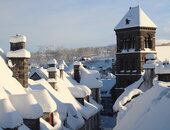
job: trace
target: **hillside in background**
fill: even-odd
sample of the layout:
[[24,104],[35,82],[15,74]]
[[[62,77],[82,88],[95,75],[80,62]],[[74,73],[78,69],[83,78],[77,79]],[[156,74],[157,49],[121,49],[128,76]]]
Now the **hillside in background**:
[[75,60],[87,60],[100,58],[115,57],[116,49],[116,45],[108,45],[110,46],[98,47],[88,47],[72,49],[64,48],[61,47],[53,49],[45,46],[41,46],[37,52],[33,53],[32,52],[31,63],[40,64],[45,64],[49,59],[54,58],[59,62],[62,60],[66,60],[64,61],[69,64]]

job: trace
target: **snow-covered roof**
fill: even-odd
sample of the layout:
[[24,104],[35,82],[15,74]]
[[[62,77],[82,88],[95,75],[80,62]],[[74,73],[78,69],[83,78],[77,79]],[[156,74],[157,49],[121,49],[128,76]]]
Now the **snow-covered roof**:
[[170,64],[169,63],[167,64],[168,63],[164,64],[162,63],[164,62],[159,62],[157,66],[155,68],[155,74],[170,74]]
[[[70,91],[69,88],[73,87],[77,88],[80,87],[85,93],[85,95],[90,94],[91,91],[86,87],[84,87],[79,84],[68,75],[64,72],[64,79],[57,78],[57,91],[53,89],[49,83],[45,80],[36,80],[38,81],[29,80],[29,87],[32,89],[37,89],[41,90],[42,89],[46,89],[50,94],[57,105],[57,111],[59,114],[62,121],[66,119],[66,120],[68,126],[66,127],[69,127],[73,129],[77,129],[81,127],[84,123],[83,117],[86,119],[90,118],[93,115],[102,109],[102,107],[94,101],[92,100],[93,103],[88,103],[91,105],[86,105],[84,106],[79,103],[74,97]],[[71,109],[67,107],[63,104],[72,104],[74,108],[76,111],[77,114],[74,118],[74,115],[69,112],[68,115],[68,117],[66,117],[67,113],[66,109],[65,111],[65,106],[67,109]],[[93,107],[93,111],[91,110]],[[75,120],[76,122],[76,123],[74,122]],[[82,95],[82,92],[81,93]]]
[[28,94],[20,94],[16,95],[10,95],[9,97],[12,104],[15,108],[22,116],[25,119],[36,119],[42,116],[43,115],[43,111],[41,107],[37,102],[33,96],[34,95]]
[[85,68],[81,65],[80,67],[81,77],[80,83],[85,85],[89,87],[90,88],[98,88],[102,87],[103,84],[101,80],[100,79],[100,75],[98,71],[90,71]]
[[0,99],[0,107],[1,105],[0,112],[0,128],[5,128],[3,129],[8,128],[14,128],[20,126],[23,122],[21,115],[17,112],[19,111],[15,111],[17,110],[14,108],[9,100],[10,99]]
[[47,80],[50,84],[50,82],[53,83],[57,83],[57,80],[53,78],[50,78]]
[[11,43],[17,43],[22,42],[26,42],[26,36],[18,34],[16,36],[12,36],[9,41]]
[[[124,89],[125,91],[119,96],[114,105],[113,108],[114,111],[121,111],[125,109],[123,105],[129,101],[130,101],[133,96],[138,94],[143,93],[138,89],[144,80],[143,81],[143,77],[142,76],[139,80],[130,85]],[[133,93],[130,93],[131,92]]]
[[110,91],[114,86],[116,83],[116,79],[114,78],[110,79],[102,79],[103,85],[101,88],[101,96],[103,97],[107,97],[111,96]]
[[132,104],[131,102],[126,105],[130,107],[129,109],[126,113],[125,115],[114,128],[113,130],[165,130],[169,129],[170,126],[168,121],[170,120],[169,111],[170,107],[169,96],[170,98],[169,91],[170,93],[170,88],[166,86],[167,85],[162,82],[155,82],[154,86],[150,89],[135,99],[134,100]]
[[55,64],[56,65],[57,64],[57,60],[53,58],[53,59],[48,60],[47,64]]
[[30,58],[31,57],[31,53],[25,49],[18,49],[20,50],[11,51],[7,52],[7,55],[6,56],[10,58]]
[[36,72],[40,77],[41,78],[48,79],[48,74],[47,69],[42,68],[44,67],[39,68],[35,67],[31,69],[31,72],[30,72],[28,77],[31,78]]
[[68,87],[68,88],[72,95],[76,98],[83,98],[90,95],[91,94],[91,90],[87,87],[83,85],[82,86],[70,87]]
[[49,94],[47,90],[43,89],[45,90],[29,90],[29,94],[30,92],[41,106],[43,110],[43,112],[53,112],[57,109],[57,105],[56,104]]
[[153,22],[144,12],[139,6],[135,6],[137,7],[130,7],[128,12],[126,14],[116,26],[114,29],[116,30],[128,28],[137,27],[146,27],[157,28],[157,27]]

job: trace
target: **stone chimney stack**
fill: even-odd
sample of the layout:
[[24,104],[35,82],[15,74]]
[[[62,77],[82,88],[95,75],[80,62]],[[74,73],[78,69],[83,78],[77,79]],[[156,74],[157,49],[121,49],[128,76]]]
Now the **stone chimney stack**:
[[75,61],[74,64],[74,78],[79,84],[80,82],[80,72],[79,68],[81,64],[81,62]]
[[156,55],[154,54],[146,54],[146,62],[143,67],[144,67],[145,71],[144,78],[144,86],[148,88],[142,88],[141,86],[142,91],[146,91],[147,90],[153,86],[153,80],[155,76],[155,65]]
[[49,78],[48,81],[53,88],[56,89],[58,88],[56,88],[57,80],[57,70],[56,66],[57,62],[55,59],[52,59],[48,61],[48,69],[47,70],[49,74]]
[[18,35],[17,33],[17,35],[10,38],[10,50],[7,54],[7,57],[11,60],[13,65],[14,65],[11,69],[13,72],[13,77],[17,79],[22,85],[25,88],[29,87],[28,86],[28,60],[29,60],[31,56],[30,52],[25,49],[26,37],[27,36],[22,35]]
[[62,63],[59,67],[60,73],[60,78],[63,79],[64,77],[63,78],[64,69],[64,65]]

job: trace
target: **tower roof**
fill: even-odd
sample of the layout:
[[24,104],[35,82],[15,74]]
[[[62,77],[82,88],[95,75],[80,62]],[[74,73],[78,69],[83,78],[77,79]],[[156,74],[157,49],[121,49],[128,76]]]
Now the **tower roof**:
[[137,7],[130,7],[128,12],[126,14],[116,26],[114,29],[115,30],[123,29],[127,28],[138,27],[148,27],[157,28],[157,27],[153,22],[144,12],[139,6],[135,6]]

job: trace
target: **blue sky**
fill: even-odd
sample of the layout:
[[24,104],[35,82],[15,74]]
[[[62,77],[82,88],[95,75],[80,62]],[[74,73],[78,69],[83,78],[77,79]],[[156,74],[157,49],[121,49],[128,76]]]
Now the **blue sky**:
[[9,49],[9,40],[10,36],[17,34],[23,34],[27,36],[27,47],[30,51],[34,51],[38,50],[39,46],[56,47],[74,48],[92,46],[103,46],[113,44],[116,42],[115,38],[115,34],[113,29],[117,23],[118,23],[128,10],[130,6],[135,6],[139,5],[158,27],[156,35],[156,38],[159,42],[164,41],[170,41],[170,1],[168,0],[104,0],[0,0],[0,47],[6,51],[10,50]]

